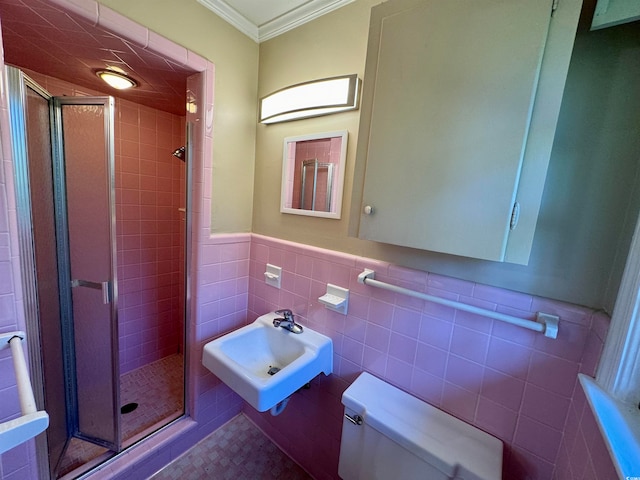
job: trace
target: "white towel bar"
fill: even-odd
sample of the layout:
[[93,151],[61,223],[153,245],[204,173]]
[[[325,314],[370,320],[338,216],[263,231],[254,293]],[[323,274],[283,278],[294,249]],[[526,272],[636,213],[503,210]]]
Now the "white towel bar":
[[0,454],[34,437],[45,430],[50,422],[46,411],[37,411],[32,388],[22,346],[22,341],[25,336],[24,332],[18,331],[0,334],[0,350],[10,347],[12,353],[19,400],[22,416],[16,419],[10,420],[0,424]]
[[558,316],[537,312],[536,317],[536,321],[527,320],[493,311],[431,295],[375,280],[375,271],[366,269],[358,276],[358,282],[367,285],[403,294],[460,310],[484,316],[542,333],[547,337],[557,339],[559,318]]

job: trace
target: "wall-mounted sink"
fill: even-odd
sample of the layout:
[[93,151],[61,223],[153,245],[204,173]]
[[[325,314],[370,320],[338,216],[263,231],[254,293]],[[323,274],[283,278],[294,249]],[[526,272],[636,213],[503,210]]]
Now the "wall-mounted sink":
[[332,339],[305,327],[302,333],[297,334],[273,325],[273,320],[280,317],[275,313],[270,313],[260,317],[251,324],[216,339],[206,344],[203,350],[203,365],[207,368],[257,410],[262,412],[268,410],[287,398],[322,372],[327,375],[332,374],[333,360]]

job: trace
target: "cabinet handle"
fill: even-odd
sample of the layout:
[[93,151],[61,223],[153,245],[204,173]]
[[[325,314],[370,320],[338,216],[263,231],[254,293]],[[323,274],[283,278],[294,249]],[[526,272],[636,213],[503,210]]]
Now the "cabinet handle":
[[366,215],[371,215],[374,213],[374,209],[372,206],[368,205],[365,205],[363,209],[363,213]]

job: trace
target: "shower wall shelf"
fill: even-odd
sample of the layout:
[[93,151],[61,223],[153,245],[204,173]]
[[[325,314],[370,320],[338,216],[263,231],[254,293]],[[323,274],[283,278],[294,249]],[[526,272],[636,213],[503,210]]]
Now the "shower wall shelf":
[[46,411],[37,411],[32,388],[22,346],[22,342],[25,337],[24,332],[19,331],[0,334],[0,350],[10,348],[12,353],[19,400],[22,416],[15,419],[9,420],[0,424],[0,454],[5,452],[43,432],[49,426],[49,417]]
[[542,333],[549,338],[556,339],[558,332],[559,317],[541,312],[536,312],[536,321],[523,319],[516,317],[458,302],[412,290],[402,287],[375,280],[375,271],[368,269],[364,269],[364,271],[358,275],[358,282],[370,286],[410,296],[453,308],[471,313],[476,314],[511,324]]
[[347,315],[348,308],[349,290],[329,283],[327,285],[327,293],[324,295],[318,298],[318,301],[324,305],[325,307],[338,312],[344,315]]

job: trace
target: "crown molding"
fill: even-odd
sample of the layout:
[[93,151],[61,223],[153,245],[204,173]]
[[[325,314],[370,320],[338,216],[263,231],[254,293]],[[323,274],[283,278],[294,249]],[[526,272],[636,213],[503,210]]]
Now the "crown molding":
[[196,0],[201,4],[219,16],[224,20],[249,37],[256,42],[259,43],[259,36],[258,27],[243,16],[225,2],[222,0]]
[[259,34],[258,34],[260,42],[268,40],[313,20],[319,17],[353,2],[354,0],[314,0],[268,22],[258,28]]
[[356,0],[313,0],[291,11],[279,16],[259,27],[248,20],[223,0],[196,0],[201,4],[212,11],[256,42],[259,43],[275,37],[330,12],[355,1]]

